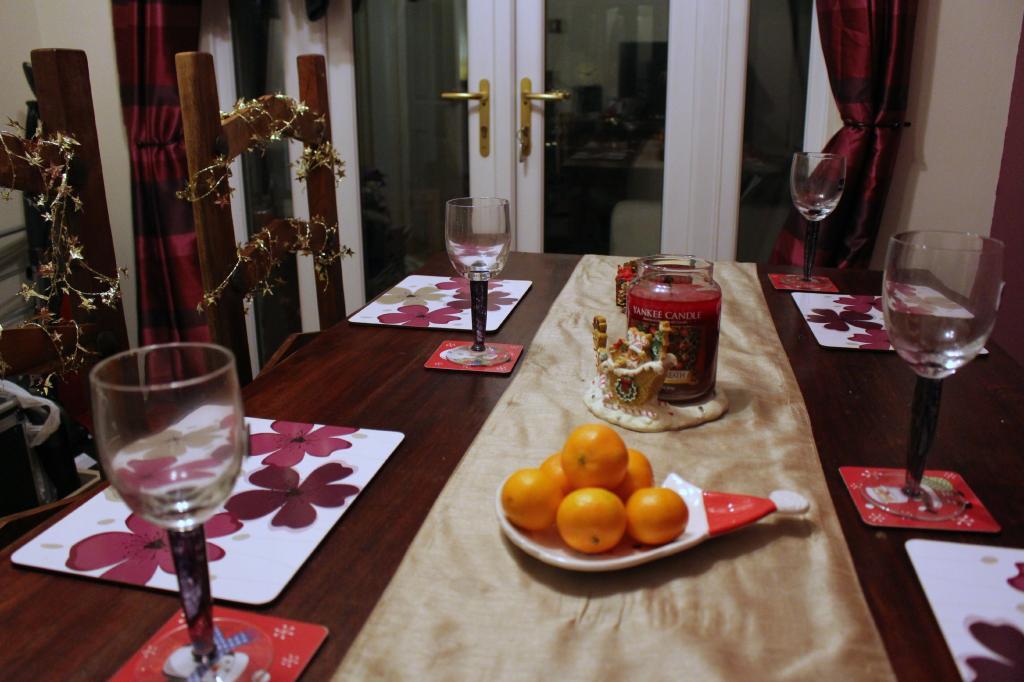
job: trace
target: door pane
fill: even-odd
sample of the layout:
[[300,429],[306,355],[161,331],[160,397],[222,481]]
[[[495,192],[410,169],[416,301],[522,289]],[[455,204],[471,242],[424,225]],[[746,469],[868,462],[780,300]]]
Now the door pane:
[[359,153],[360,157],[364,263],[368,300],[420,266],[429,255],[444,250],[443,204],[448,199],[469,194],[466,104],[440,100],[440,91],[467,90],[466,0],[371,0],[354,4],[354,27]]
[[544,248],[546,252],[642,255],[660,252],[669,0],[546,0],[546,90],[569,90],[570,100],[545,105],[545,205]]
[[810,0],[759,0],[750,4],[747,75],[738,236],[736,260],[750,262],[765,262],[770,255],[780,229],[790,210],[789,174],[791,155],[802,148],[804,129],[812,4]]

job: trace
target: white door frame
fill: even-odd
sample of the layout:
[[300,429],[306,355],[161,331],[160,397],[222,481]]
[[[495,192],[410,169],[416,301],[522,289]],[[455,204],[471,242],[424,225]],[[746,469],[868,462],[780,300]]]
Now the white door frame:
[[515,128],[514,95],[515,66],[512,62],[515,46],[515,2],[502,0],[467,0],[468,77],[467,88],[472,91],[476,90],[481,79],[490,80],[490,152],[488,157],[481,157],[479,143],[479,108],[476,102],[469,102],[469,150],[470,193],[474,196],[508,198],[510,203],[510,220],[513,227],[512,250],[524,250],[515,229],[518,218],[516,203],[515,151],[508,138],[509,132]]
[[736,255],[749,16],[748,0],[672,0],[669,21],[670,27],[664,186],[663,191],[662,250],[668,253],[692,254],[715,260],[734,260]]
[[812,17],[810,36],[807,93],[806,97],[803,151],[820,151],[838,128],[842,125],[841,118],[832,95],[821,43],[817,13],[812,3]]

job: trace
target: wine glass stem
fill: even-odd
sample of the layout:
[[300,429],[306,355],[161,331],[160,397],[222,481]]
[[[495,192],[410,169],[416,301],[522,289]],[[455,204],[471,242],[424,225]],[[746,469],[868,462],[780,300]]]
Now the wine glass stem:
[[203,528],[201,525],[189,531],[180,531],[168,530],[168,534],[178,581],[180,594],[191,641],[193,646],[193,655],[198,663],[209,664],[215,657],[212,615],[212,602]]
[[808,220],[805,235],[803,266],[803,281],[810,281],[810,277],[811,269],[814,263],[815,254],[819,228],[819,222]]
[[482,352],[486,349],[484,344],[486,327],[488,280],[470,280],[472,326],[475,339],[471,349],[475,352]]
[[928,452],[933,441],[939,412],[942,386],[942,379],[934,379],[918,377],[915,389],[912,413],[910,440],[908,451],[907,474],[903,491],[912,498],[919,497],[921,484]]

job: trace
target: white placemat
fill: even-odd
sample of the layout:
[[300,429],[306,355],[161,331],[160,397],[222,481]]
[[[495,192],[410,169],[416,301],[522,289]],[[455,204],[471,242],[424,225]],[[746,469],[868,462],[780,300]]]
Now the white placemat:
[[[403,433],[246,418],[250,431],[250,455],[244,462],[231,497],[220,511],[205,524],[212,593],[215,598],[250,604],[262,604],[274,600],[326,535],[348,509],[404,438]],[[111,486],[11,555],[14,564],[172,591],[178,590],[165,533],[132,513]]]
[[[461,330],[471,330],[470,294],[468,282],[465,278],[410,275],[393,288],[385,292],[349,318],[349,322],[361,324]],[[532,285],[532,281],[495,279],[489,282],[487,324],[487,332],[497,331]]]

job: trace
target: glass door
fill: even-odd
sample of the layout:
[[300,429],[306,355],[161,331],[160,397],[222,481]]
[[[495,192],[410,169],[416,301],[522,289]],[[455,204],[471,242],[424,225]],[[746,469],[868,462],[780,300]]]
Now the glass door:
[[[668,72],[669,0],[577,2],[577,0],[547,0],[543,8],[544,56],[543,91],[556,100],[526,100],[528,113],[535,102],[543,102],[544,135],[535,135],[536,149],[523,137],[520,141],[521,162],[543,164],[544,252],[637,255],[658,253],[661,249],[662,200],[664,173],[667,76]],[[525,80],[520,82],[520,97],[531,97],[532,88],[524,88]]]
[[519,250],[640,256],[660,252],[689,253],[712,259],[735,257],[748,3],[735,0],[516,0],[514,63],[517,120],[515,193]]

